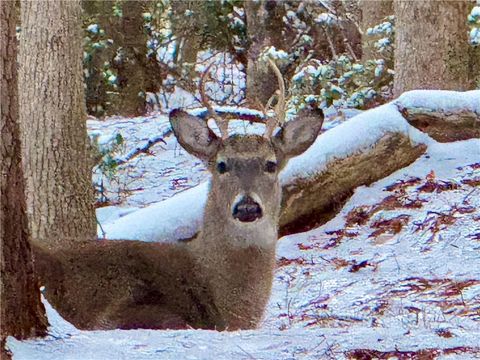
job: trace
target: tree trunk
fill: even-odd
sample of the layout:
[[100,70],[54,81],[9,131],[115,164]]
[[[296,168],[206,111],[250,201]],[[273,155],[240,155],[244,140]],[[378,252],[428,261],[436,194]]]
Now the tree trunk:
[[113,60],[114,66],[117,70],[118,74],[119,96],[117,107],[118,113],[124,116],[136,116],[144,114],[146,110],[146,101],[145,84],[147,75],[145,70],[146,64],[146,47],[147,37],[143,28],[144,22],[142,15],[145,6],[144,1],[123,1],[122,6],[123,14],[117,35],[120,35],[121,43],[116,45],[121,45],[120,58],[118,61]]
[[[85,63],[85,70],[87,71],[86,80],[86,102],[87,112],[92,115],[98,117],[105,116],[109,108],[109,98],[107,92],[108,88],[103,74],[105,62],[109,62],[113,57],[113,48],[110,46],[92,50],[90,59]],[[81,3],[87,16],[96,19],[101,29],[105,30],[110,28],[109,23],[111,22],[113,1],[105,0],[85,0]]]
[[27,185],[27,209],[33,241],[39,241],[50,246],[95,237],[96,232],[95,215],[93,205],[93,188],[91,182],[91,162],[88,147],[82,63],[82,51],[80,7],[79,1],[26,1],[22,3],[22,29],[20,43],[20,68],[19,72],[20,104],[20,122],[23,144],[24,168]]
[[376,58],[375,48],[374,50],[368,42],[368,37],[366,33],[368,29],[382,23],[384,18],[394,14],[393,5],[393,0],[360,0],[360,6],[362,13],[361,21],[362,39],[362,57],[363,61]]
[[433,89],[466,90],[474,88],[474,74],[470,73],[472,59],[467,37],[468,28],[466,22],[469,9],[469,0],[458,1],[438,0],[412,1],[394,0],[394,9],[396,20],[394,95],[398,96],[405,91],[415,89]]
[[265,64],[263,65],[259,63],[258,59],[263,49],[268,46],[274,46],[279,50],[283,44],[282,38],[283,18],[285,11],[283,1],[278,2],[266,0],[260,1],[245,1],[245,10],[247,22],[247,32],[251,44],[248,51],[247,76],[247,99],[252,105],[256,105],[258,102],[265,105],[274,92],[279,88],[273,71]]
[[1,167],[0,234],[0,322],[1,326],[0,335],[0,358],[5,359],[11,357],[4,349],[5,338],[10,335],[19,338],[23,338],[46,335],[47,321],[44,308],[40,300],[38,281],[33,271],[32,253],[29,242],[28,224],[25,208],[24,180],[21,164],[21,153],[18,112],[17,51],[16,29],[17,21],[15,1],[1,1],[0,6],[0,18],[2,23],[0,41],[1,63],[0,62],[1,82],[0,162]]

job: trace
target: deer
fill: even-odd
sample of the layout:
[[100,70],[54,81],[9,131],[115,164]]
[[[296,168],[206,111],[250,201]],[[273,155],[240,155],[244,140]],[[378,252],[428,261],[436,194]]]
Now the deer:
[[[228,121],[219,118],[204,96],[204,86],[200,83],[200,94],[210,116],[214,118],[220,131],[218,136],[205,121],[180,109],[170,111],[169,118],[175,137],[185,150],[203,161],[211,174],[210,186],[201,230],[193,239],[179,243],[150,243],[126,240],[89,240],[67,248],[48,249],[34,243],[35,263],[46,298],[61,315],[80,329],[131,329],[138,328],[161,329],[181,329],[185,328],[227,330],[254,329],[260,324],[270,296],[276,262],[275,257],[282,192],[278,175],[290,159],[305,152],[318,136],[323,122],[322,110],[307,109],[292,120],[284,122],[284,104],[277,104],[274,120],[267,119],[264,135],[228,135]],[[280,85],[279,103],[285,100],[283,77],[277,67],[272,65]],[[281,129],[273,134],[276,126]]]

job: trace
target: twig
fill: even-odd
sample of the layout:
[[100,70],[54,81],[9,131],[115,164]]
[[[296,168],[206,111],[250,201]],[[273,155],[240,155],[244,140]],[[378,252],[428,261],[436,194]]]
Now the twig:
[[166,140],[165,142],[164,138],[172,133],[172,129],[169,129],[159,136],[156,136],[148,140],[146,144],[131,151],[124,157],[115,159],[116,166],[124,164],[132,159],[137,156],[143,153],[147,153],[151,147],[161,142],[167,145]]
[[100,228],[102,235],[102,239],[104,239],[105,241],[106,237],[106,233],[101,224],[96,217],[96,222]]
[[329,34],[328,29],[326,26],[322,26],[322,30],[323,29],[330,47],[332,54],[332,56],[334,59],[337,58],[337,54],[332,40]]
[[257,359],[251,354],[242,348],[241,346],[237,345],[236,345],[241,351],[247,355],[250,359],[255,360]]

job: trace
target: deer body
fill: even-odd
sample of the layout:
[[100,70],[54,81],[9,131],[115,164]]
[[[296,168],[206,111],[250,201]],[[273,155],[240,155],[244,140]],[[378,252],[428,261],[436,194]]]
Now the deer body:
[[204,214],[204,225],[199,235],[191,241],[180,244],[163,244],[132,241],[88,241],[73,248],[49,250],[35,247],[37,269],[46,288],[46,297],[65,319],[82,329],[140,328],[175,329],[190,327],[223,330],[249,329],[257,326],[262,317],[270,295],[275,264],[275,252],[281,196],[278,174],[290,157],[300,154],[312,144],[320,130],[323,117],[321,113],[309,113],[289,122],[272,138],[253,135],[226,137],[217,137],[205,122],[182,111],[173,111],[170,116],[173,130],[180,144],[189,152],[205,161],[212,175],[211,186]]

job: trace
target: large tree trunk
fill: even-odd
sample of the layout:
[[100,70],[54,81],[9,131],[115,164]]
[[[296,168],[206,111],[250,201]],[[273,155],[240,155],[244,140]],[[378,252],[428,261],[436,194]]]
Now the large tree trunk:
[[474,74],[469,73],[473,61],[467,38],[468,29],[466,22],[469,9],[469,1],[465,0],[458,1],[438,0],[412,1],[394,0],[394,7],[396,22],[395,59],[394,94],[398,96],[405,91],[415,89],[433,89],[466,90],[474,88]]
[[374,59],[376,56],[375,51],[368,42],[368,37],[366,33],[368,29],[382,23],[384,18],[388,16],[393,15],[393,0],[360,0],[360,4],[362,15],[361,19],[362,41],[362,59],[365,60]]
[[17,48],[16,31],[17,19],[14,1],[1,1],[0,6],[1,33],[0,40],[1,64],[0,62],[1,82],[0,163],[1,167],[0,234],[0,325],[0,356],[3,360],[9,357],[4,348],[5,337],[10,335],[20,338],[24,338],[32,336],[41,336],[46,334],[47,321],[40,297],[38,282],[33,270],[32,254],[29,242],[28,224],[25,209],[24,179],[21,164],[21,151],[18,115]]
[[86,119],[82,62],[82,47],[80,21],[80,1],[26,1],[22,2],[22,29],[20,43],[20,69],[19,73],[20,101],[20,119],[27,186],[27,206],[33,241],[40,241],[53,246],[62,243],[95,237],[96,231],[95,215],[93,205],[93,190],[91,182],[91,165],[86,128]]

